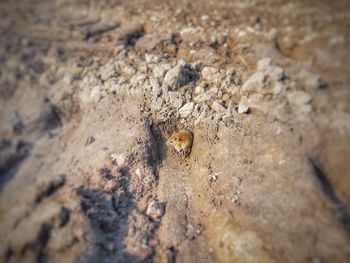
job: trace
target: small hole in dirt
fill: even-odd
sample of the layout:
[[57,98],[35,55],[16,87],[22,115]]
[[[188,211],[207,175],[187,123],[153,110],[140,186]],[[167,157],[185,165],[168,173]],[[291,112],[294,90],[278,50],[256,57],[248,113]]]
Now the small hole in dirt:
[[166,252],[167,260],[168,263],[174,263],[176,262],[176,258],[178,253],[178,251],[174,246],[170,246],[172,247],[167,248]]

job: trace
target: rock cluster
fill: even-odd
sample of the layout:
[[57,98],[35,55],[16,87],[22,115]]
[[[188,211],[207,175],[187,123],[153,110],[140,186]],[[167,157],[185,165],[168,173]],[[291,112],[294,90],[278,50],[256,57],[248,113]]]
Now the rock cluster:
[[[199,62],[191,63],[181,60],[169,62],[153,54],[147,54],[145,60],[136,56],[129,62],[111,60],[100,68],[100,75],[88,74],[82,79],[81,84],[82,89],[81,98],[81,103],[97,103],[104,97],[111,93],[118,95],[119,93],[134,94],[142,95],[145,99],[146,104],[152,114],[160,121],[166,121],[172,119],[177,119],[186,126],[190,126],[201,123],[231,125],[236,117],[243,114],[249,114],[253,108],[272,114],[278,118],[283,118],[281,112],[269,111],[280,107],[285,108],[288,104],[296,114],[309,114],[312,110],[310,103],[312,99],[311,95],[300,89],[295,81],[289,78],[282,67],[274,66],[270,58],[264,58],[258,61],[256,70],[248,77],[232,68],[222,69],[206,66]],[[242,84],[240,79],[247,79]]]

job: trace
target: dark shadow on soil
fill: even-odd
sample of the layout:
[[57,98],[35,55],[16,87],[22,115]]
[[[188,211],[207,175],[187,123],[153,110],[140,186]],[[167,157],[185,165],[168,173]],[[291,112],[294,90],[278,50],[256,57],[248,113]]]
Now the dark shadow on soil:
[[316,177],[320,184],[322,191],[323,191],[330,202],[335,213],[336,218],[340,221],[348,232],[350,232],[350,216],[344,205],[340,200],[337,195],[333,187],[333,186],[327,176],[318,165],[315,161],[309,158],[310,163],[313,168],[315,177]]
[[127,50],[133,48],[138,40],[145,34],[145,31],[143,27],[139,27],[123,35],[120,39],[122,42],[124,46],[125,50]]
[[[127,157],[129,164],[115,169],[106,167],[99,169],[102,184],[106,186],[111,183],[116,184],[111,191],[103,187],[99,188],[89,188],[81,187],[76,191],[81,198],[81,207],[82,211],[86,216],[90,226],[87,232],[87,237],[89,244],[89,250],[78,258],[79,262],[123,262],[127,263],[152,262],[155,254],[154,244],[156,231],[160,224],[159,218],[155,218],[146,212],[142,206],[138,206],[142,200],[156,200],[152,191],[157,187],[158,173],[158,168],[162,161],[166,156],[166,146],[158,126],[148,119],[145,123],[146,136],[136,142],[140,145],[140,151],[131,154]],[[152,174],[146,181],[138,180],[130,166],[138,160],[143,160],[145,165],[152,169]]]
[[86,254],[81,257],[78,261],[85,262],[122,262],[129,263],[145,262],[145,259],[132,255],[125,251],[124,242],[128,233],[128,218],[132,211],[136,209],[136,204],[134,195],[129,191],[130,175],[129,168],[125,167],[120,170],[121,177],[117,178],[118,184],[118,193],[107,193],[100,189],[94,189],[82,188],[78,189],[78,195],[82,197],[81,207],[89,221],[91,229],[88,235],[91,240],[90,247]]
[[163,161],[167,158],[167,147],[165,142],[165,138],[162,136],[160,128],[153,122],[148,126],[149,130],[149,135],[150,141],[148,145],[148,149],[147,151],[149,154],[148,159],[148,163],[150,167],[153,167],[153,171],[156,175],[157,173],[158,167],[161,163]]
[[61,121],[61,110],[55,105],[51,103],[49,99],[46,98],[44,101],[43,109],[40,116],[39,120],[38,120],[40,128],[43,132],[48,131],[54,129],[62,124]]
[[32,147],[32,144],[24,141],[18,141],[14,149],[13,149],[11,141],[1,140],[0,143],[0,192],[4,186],[14,178],[20,165],[24,159],[28,156]]

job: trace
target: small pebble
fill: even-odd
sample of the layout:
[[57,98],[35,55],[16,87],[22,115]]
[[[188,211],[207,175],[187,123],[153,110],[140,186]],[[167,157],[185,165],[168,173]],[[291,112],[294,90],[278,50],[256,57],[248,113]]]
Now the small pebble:
[[163,66],[158,66],[153,69],[153,73],[154,77],[159,78],[163,78],[165,74],[166,70]]
[[247,114],[251,111],[250,110],[249,106],[243,105],[239,105],[238,108],[238,113],[241,114]]
[[210,181],[214,181],[213,182],[217,181],[218,177],[216,174],[211,174],[210,177]]
[[202,76],[204,80],[211,83],[211,82],[215,82],[217,76],[219,72],[216,68],[208,67],[204,67],[202,71]]
[[194,96],[194,101],[198,103],[201,103],[206,101],[210,101],[212,98],[210,94],[206,92],[204,93],[202,93],[198,95],[195,98]]
[[146,52],[145,57],[146,62],[150,64],[151,63],[158,63],[160,61],[159,57],[153,54],[147,54]]
[[184,70],[184,66],[182,64],[178,64],[178,65],[169,70],[165,75],[164,79],[164,83],[170,86],[172,89],[181,87],[183,85],[188,81],[188,77],[185,72]]
[[221,112],[225,111],[225,107],[220,103],[218,101],[214,101],[212,104],[212,109],[217,112]]
[[140,168],[138,168],[135,170],[135,173],[140,179],[142,175],[142,172]]
[[162,90],[157,79],[153,77],[150,77],[149,80],[150,84],[152,88],[153,93],[157,96],[159,96],[162,92]]
[[146,213],[147,215],[153,219],[160,219],[163,215],[165,212],[165,205],[162,203],[158,201],[152,201],[148,206]]
[[192,112],[194,108],[194,104],[193,102],[189,102],[187,103],[179,109],[179,113],[181,117],[185,118],[189,116]]
[[222,99],[225,103],[228,99],[229,101],[230,95],[225,93],[224,95],[223,93]]
[[168,94],[168,96],[170,100],[170,104],[174,106],[176,108],[180,108],[182,106],[183,102],[183,100],[181,98],[181,94],[179,92],[175,92],[169,91]]

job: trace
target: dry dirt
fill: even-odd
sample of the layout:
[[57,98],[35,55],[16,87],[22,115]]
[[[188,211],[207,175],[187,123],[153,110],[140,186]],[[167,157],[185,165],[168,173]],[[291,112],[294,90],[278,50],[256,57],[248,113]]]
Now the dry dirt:
[[[350,262],[350,89],[350,3],[346,1],[224,1],[110,1],[78,0],[35,1],[1,0],[0,8],[0,262],[313,262]],[[175,130],[188,129],[195,135],[192,151],[188,159],[177,156],[166,146],[166,140]]]

